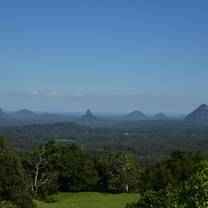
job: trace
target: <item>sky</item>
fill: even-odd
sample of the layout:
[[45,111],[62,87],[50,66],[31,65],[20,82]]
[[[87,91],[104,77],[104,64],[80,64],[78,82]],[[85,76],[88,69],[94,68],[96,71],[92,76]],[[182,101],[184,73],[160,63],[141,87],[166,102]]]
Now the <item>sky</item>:
[[23,108],[42,111],[61,111],[65,112],[82,111],[88,108],[98,112],[125,112],[136,110],[147,112],[187,113],[202,103],[208,103],[208,26],[208,0],[202,0],[91,0],[1,0],[0,5],[0,107],[6,110],[17,110]]

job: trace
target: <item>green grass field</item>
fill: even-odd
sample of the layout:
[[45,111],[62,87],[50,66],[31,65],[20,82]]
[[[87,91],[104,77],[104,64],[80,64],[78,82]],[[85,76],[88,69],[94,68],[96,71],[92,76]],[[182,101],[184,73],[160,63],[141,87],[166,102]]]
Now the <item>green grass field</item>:
[[134,202],[138,201],[139,195],[139,194],[132,193],[134,194],[117,194],[117,195],[101,193],[93,192],[84,192],[80,193],[59,193],[59,194],[54,196],[54,197],[57,201],[53,203],[45,203],[37,201],[36,202],[38,208],[124,208],[127,202]]

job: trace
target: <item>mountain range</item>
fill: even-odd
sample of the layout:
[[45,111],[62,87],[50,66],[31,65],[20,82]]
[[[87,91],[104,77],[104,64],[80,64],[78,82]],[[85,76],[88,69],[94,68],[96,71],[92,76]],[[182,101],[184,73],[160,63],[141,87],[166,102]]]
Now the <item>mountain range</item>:
[[[136,110],[129,113],[119,118],[115,119],[99,116],[95,115],[89,108],[85,114],[79,117],[78,115],[73,117],[70,115],[64,115],[45,113],[36,113],[32,111],[27,109],[23,109],[13,113],[8,113],[0,109],[0,125],[8,125],[43,124],[48,124],[60,122],[73,122],[75,123],[93,127],[94,126],[107,126],[115,124],[117,122],[121,122],[126,121],[124,122],[147,121],[149,120],[154,121],[158,121],[173,120],[177,119],[168,116],[162,112],[152,116],[145,115],[143,112]],[[201,122],[208,121],[208,104],[202,104],[195,110],[184,118],[184,117],[177,118],[179,120],[192,121],[198,122],[199,121]]]
[[62,122],[71,121],[70,118],[64,115],[60,115],[45,113],[40,114],[29,110],[25,109],[20,110],[13,113],[8,113],[0,109],[0,125],[6,126],[15,125],[37,124],[49,124],[58,122]]

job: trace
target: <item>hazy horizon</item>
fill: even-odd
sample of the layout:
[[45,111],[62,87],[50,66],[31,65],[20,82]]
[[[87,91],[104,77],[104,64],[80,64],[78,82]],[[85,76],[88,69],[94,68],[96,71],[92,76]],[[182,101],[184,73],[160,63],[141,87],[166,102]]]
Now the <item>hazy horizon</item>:
[[7,110],[16,110],[25,108],[37,111],[84,112],[88,107],[96,112],[127,112],[138,110],[148,113],[160,112],[169,113],[186,114],[190,112],[202,103],[208,103],[207,61],[208,53],[208,30],[206,26],[208,17],[208,2],[204,0],[182,0],[170,1],[162,0],[156,1],[152,0],[146,1],[108,1],[82,0],[78,1],[56,0],[34,1],[19,0],[21,1],[0,1],[0,20],[1,26],[0,31],[0,84],[0,107]]
[[141,111],[147,114],[151,114],[158,113],[162,112],[168,114],[188,114],[200,105],[204,103],[202,98],[195,101],[193,97],[168,97],[145,95],[89,95],[85,94],[81,95],[65,94],[66,95],[53,93],[49,94],[32,93],[30,94],[22,94],[14,95],[16,94],[4,95],[0,95],[1,104],[0,108],[7,111],[16,111],[22,109],[27,109],[38,112],[70,113],[84,113],[87,109],[91,109],[93,112],[102,113],[113,113],[118,114],[127,113],[132,111],[137,110]]

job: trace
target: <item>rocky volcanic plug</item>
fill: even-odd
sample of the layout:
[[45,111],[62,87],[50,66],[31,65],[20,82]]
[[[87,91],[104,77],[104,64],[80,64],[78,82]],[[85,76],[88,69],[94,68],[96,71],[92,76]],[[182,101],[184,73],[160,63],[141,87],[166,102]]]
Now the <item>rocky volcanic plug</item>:
[[200,106],[186,117],[185,120],[194,121],[199,121],[208,120],[208,106],[207,104],[203,104]]

